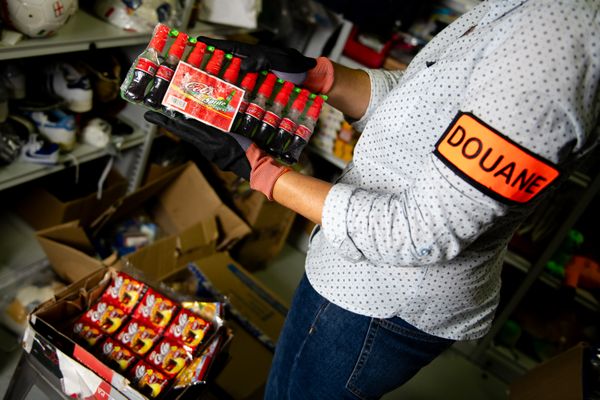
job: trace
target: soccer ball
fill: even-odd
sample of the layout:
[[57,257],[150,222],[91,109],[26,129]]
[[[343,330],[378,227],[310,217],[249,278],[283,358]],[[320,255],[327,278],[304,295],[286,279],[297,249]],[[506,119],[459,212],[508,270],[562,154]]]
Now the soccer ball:
[[75,12],[78,8],[78,0],[1,0],[2,17],[8,25],[30,37],[36,38],[49,36],[55,33]]

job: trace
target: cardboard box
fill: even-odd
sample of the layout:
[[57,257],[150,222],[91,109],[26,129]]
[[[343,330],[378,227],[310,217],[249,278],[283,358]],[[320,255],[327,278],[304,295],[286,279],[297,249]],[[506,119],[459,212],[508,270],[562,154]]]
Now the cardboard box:
[[195,165],[189,163],[165,174],[124,198],[108,209],[91,226],[85,227],[76,222],[67,223],[37,232],[38,240],[43,248],[59,276],[69,282],[74,282],[106,265],[114,265],[115,259],[101,260],[95,258],[95,252],[88,235],[95,236],[112,225],[141,209],[145,209],[159,226],[165,235],[149,245],[124,257],[124,262],[130,262],[133,266],[144,265],[147,280],[159,280],[181,265],[212,253],[219,249],[226,249],[251,231],[244,221],[222,203]]
[[[225,297],[230,305],[232,317],[228,324],[233,329],[234,337],[229,346],[229,361],[222,371],[215,377],[215,382],[234,399],[247,399],[259,392],[267,379],[273,354],[273,349],[282,328],[287,312],[287,305],[257,280],[226,253],[217,253],[213,255],[194,262],[208,282],[207,286],[212,288]],[[177,272],[166,278],[165,282],[192,280],[187,269]]]
[[[84,224],[88,224],[96,218],[105,209],[125,195],[128,185],[127,181],[115,170],[110,171],[104,183],[101,199],[97,199],[97,191],[95,187],[103,170],[101,166],[94,168],[81,167],[78,186],[74,182],[71,170],[68,177],[65,170],[45,180],[40,184],[31,185],[16,203],[16,209],[19,215],[36,230],[43,229],[69,221],[80,220]],[[82,192],[78,194],[74,190]],[[66,186],[65,182],[70,182]]]
[[[34,310],[29,319],[29,325],[23,339],[23,349],[43,365],[42,376],[46,375],[55,386],[69,396],[84,398],[144,400],[148,398],[136,389],[127,377],[105,365],[98,357],[71,339],[70,330],[74,321],[99,298],[111,281],[108,269],[104,268],[70,285],[53,299],[43,303]],[[193,398],[198,399],[208,398],[206,385],[196,385],[169,394],[168,398],[173,399]]]
[[583,368],[585,344],[581,343],[574,347],[558,355],[534,368],[518,379],[509,385],[509,400],[535,400],[539,399],[550,400],[583,400]]
[[267,262],[279,254],[286,242],[296,216],[295,212],[275,202],[270,202],[261,192],[251,191],[247,183],[240,185],[237,177],[232,173],[220,171],[215,171],[236,209],[252,229],[252,233],[239,242],[231,251],[232,255],[247,269],[253,271],[264,267]]

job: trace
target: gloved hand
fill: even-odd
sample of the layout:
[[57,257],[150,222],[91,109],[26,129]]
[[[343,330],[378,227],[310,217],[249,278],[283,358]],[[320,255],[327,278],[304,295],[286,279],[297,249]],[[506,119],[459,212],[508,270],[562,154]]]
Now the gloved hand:
[[149,122],[160,126],[171,132],[186,142],[192,145],[208,160],[214,163],[221,169],[225,171],[230,171],[250,182],[250,187],[265,194],[269,200],[273,200],[272,195],[274,184],[280,176],[291,170],[289,167],[282,166],[260,149],[246,137],[233,133],[226,133],[210,126],[194,120],[181,117],[172,119],[156,112],[149,111],[144,114],[144,118]]
[[312,58],[302,55],[298,50],[291,48],[279,48],[259,44],[255,45],[234,41],[215,39],[201,36],[196,39],[224,51],[242,57],[241,71],[252,71],[271,70],[280,78],[297,84],[301,84],[308,89],[317,93],[328,93],[333,83],[333,65],[330,60],[325,57]]

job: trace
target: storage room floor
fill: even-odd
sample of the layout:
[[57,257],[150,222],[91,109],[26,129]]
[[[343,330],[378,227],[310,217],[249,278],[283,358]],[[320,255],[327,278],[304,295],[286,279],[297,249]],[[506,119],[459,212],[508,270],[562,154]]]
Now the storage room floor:
[[[450,349],[424,369],[403,387],[385,396],[383,400],[453,400],[476,399],[495,400],[506,399],[506,385],[502,382],[471,363],[454,350]],[[271,262],[266,269],[254,273],[254,275],[284,300],[290,301],[295,288],[303,273],[305,255],[290,245],[286,245],[278,258]],[[18,359],[20,348],[10,345],[14,340],[9,337],[3,337],[0,333],[0,395],[3,397]],[[35,387],[29,394],[27,399],[34,400],[41,400],[46,397]]]

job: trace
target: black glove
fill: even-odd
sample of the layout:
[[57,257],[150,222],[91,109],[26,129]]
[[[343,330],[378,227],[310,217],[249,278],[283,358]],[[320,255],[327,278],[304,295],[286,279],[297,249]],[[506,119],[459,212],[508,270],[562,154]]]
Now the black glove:
[[248,139],[242,136],[235,134],[223,132],[210,126],[191,119],[181,117],[172,119],[156,112],[149,111],[144,114],[145,120],[149,122],[160,126],[171,132],[186,142],[192,145],[208,160],[214,163],[221,169],[225,171],[230,171],[247,180],[250,179],[251,166],[246,155],[246,150],[251,143]]
[[316,60],[302,55],[298,50],[291,48],[279,48],[262,45],[253,45],[236,41],[220,40],[201,36],[196,39],[209,45],[227,52],[232,53],[243,58],[241,69],[244,71],[252,71],[271,70],[292,73],[302,73],[314,68],[316,64]]

